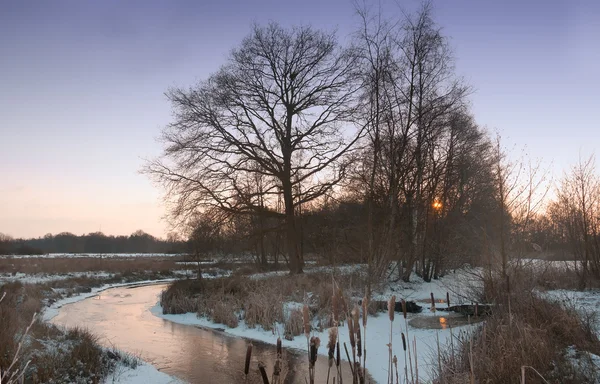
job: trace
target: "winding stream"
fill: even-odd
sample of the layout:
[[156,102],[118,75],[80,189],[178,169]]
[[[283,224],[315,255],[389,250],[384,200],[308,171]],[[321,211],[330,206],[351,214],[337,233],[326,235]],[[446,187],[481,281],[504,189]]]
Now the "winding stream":
[[[162,371],[190,383],[244,383],[244,365],[246,350],[248,343],[245,339],[228,336],[220,332],[171,322],[152,315],[150,309],[156,304],[159,294],[167,285],[159,284],[137,287],[124,287],[108,289],[96,296],[71,304],[63,306],[56,317],[50,321],[57,325],[86,327],[99,337],[102,344],[136,354]],[[284,383],[297,384],[304,383],[308,375],[306,355],[297,351],[285,351],[282,375]],[[265,362],[266,370],[271,375],[276,356],[275,346],[253,342],[252,368],[248,383],[261,383],[257,367],[257,361]],[[325,382],[328,366],[326,357],[320,356],[317,362],[316,377]],[[343,362],[344,382],[352,382],[347,362]]]

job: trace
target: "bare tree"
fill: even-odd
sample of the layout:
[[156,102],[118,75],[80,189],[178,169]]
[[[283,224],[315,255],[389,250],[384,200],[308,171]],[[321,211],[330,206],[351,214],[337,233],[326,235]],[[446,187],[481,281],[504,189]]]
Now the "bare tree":
[[[355,58],[340,47],[332,35],[306,27],[287,29],[275,24],[264,27],[255,26],[251,34],[231,53],[227,63],[207,80],[189,89],[173,89],[167,93],[173,106],[175,119],[163,132],[164,155],[147,166],[146,171],[166,188],[168,200],[172,203],[172,215],[179,220],[186,220],[201,207],[211,206],[233,214],[255,214],[259,212],[264,216],[281,217],[285,220],[287,248],[291,273],[301,273],[303,266],[296,220],[297,207],[326,194],[344,177],[346,166],[344,156],[360,136],[363,129],[354,129],[355,100],[359,86],[354,79]],[[262,175],[261,191],[247,189],[245,181],[253,175]],[[283,196],[283,213],[275,209],[277,197]]]
[[[368,124],[370,154],[362,178],[366,186],[366,198],[370,213],[368,219],[370,236],[368,250],[370,260],[398,260],[402,279],[407,280],[416,262],[420,261],[422,266],[426,265],[427,224],[431,205],[437,197],[437,185],[441,176],[439,163],[444,161],[439,155],[453,115],[464,108],[464,102],[469,90],[454,73],[452,53],[447,41],[432,18],[432,7],[426,2],[415,15],[407,14],[397,22],[387,21],[380,15],[371,15],[366,8],[358,9],[361,22],[357,43],[363,77],[365,105],[363,115]],[[386,207],[384,227],[375,229],[373,215],[375,195],[379,193]],[[375,232],[381,232],[379,244],[375,244]]]
[[501,143],[501,137],[497,134],[495,145],[494,173],[496,185],[496,200],[498,204],[499,242],[499,250],[501,262],[502,276],[506,279],[508,264],[511,254],[510,243],[524,240],[524,235],[528,230],[534,216],[542,207],[550,187],[547,171],[541,168],[541,162],[532,162],[523,158],[515,160],[510,159]]
[[193,220],[189,221],[189,234],[188,241],[191,247],[191,256],[197,263],[197,277],[200,281],[202,277],[202,261],[208,256],[215,253],[222,242],[220,240],[222,229],[223,229],[222,218],[216,210],[205,210],[204,212],[196,214]]
[[564,233],[567,241],[571,247],[571,251],[577,262],[576,269],[579,275],[581,289],[585,288],[590,277],[600,278],[600,178],[596,172],[595,165],[595,160],[593,156],[585,160],[581,159],[563,179],[558,189],[556,198],[549,208],[550,216],[557,227],[557,231]]

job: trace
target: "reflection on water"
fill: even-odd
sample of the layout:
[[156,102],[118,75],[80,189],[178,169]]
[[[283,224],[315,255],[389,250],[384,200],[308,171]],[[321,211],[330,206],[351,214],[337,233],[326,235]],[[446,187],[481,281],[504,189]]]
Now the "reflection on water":
[[409,320],[409,325],[415,328],[426,329],[440,329],[444,330],[450,328],[465,326],[469,324],[474,324],[483,321],[483,318],[479,317],[475,318],[470,318],[456,314],[450,314],[441,317],[439,316],[417,316]]
[[[244,363],[247,343],[244,339],[227,336],[217,331],[201,329],[196,327],[177,324],[152,315],[149,310],[156,302],[159,294],[166,285],[150,285],[141,287],[129,288],[124,287],[109,289],[95,297],[62,307],[52,322],[58,325],[87,327],[101,338],[102,343],[138,355],[164,372],[193,383],[229,383],[244,382]],[[306,354],[288,351],[284,355],[283,383],[304,383],[307,375]],[[247,383],[260,383],[257,361],[265,362],[267,372],[272,372],[276,355],[275,346],[254,342],[252,376]],[[324,382],[327,375],[327,356],[320,356],[317,362],[317,376]],[[351,382],[348,363],[342,361],[344,369],[344,381]],[[323,347],[320,353],[326,353]]]
[[447,322],[446,318],[442,317],[440,317],[439,320],[440,326],[442,330],[447,329]]

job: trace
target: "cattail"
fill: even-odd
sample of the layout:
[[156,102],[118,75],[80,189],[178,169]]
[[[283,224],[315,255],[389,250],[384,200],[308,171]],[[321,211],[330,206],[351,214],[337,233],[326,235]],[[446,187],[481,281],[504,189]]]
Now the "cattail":
[[259,362],[258,364],[259,370],[261,374],[262,379],[264,384],[269,384],[269,381],[268,376],[266,372],[265,366],[263,362]]
[[357,354],[359,358],[362,356],[362,350],[361,332],[360,327],[358,327],[355,329],[356,335],[356,342],[357,350],[358,350]]
[[404,319],[407,319],[407,307],[406,302],[403,298],[402,300],[402,307],[403,315]]
[[388,313],[390,321],[393,322],[395,313],[394,311],[395,309],[395,302],[396,298],[394,294],[389,300],[388,303]]
[[341,302],[341,306],[344,312],[344,313],[348,314],[349,313],[347,304],[344,296],[341,289],[339,287],[338,289],[338,294]]
[[336,343],[337,339],[337,328],[333,327],[329,329],[329,337],[327,346],[328,348],[329,368],[333,365],[335,350]]
[[311,331],[309,316],[309,310],[308,305],[305,304],[303,307],[303,312],[302,310],[303,316],[304,331],[307,338],[310,336],[310,329]]
[[349,332],[350,343],[353,349],[355,346],[355,337],[354,324],[352,320],[353,319],[348,319],[347,324]]
[[360,311],[359,307],[355,305],[355,306],[352,311],[352,317],[354,330],[356,333],[356,330],[360,328],[360,320],[359,322]]
[[250,343],[247,348],[244,371],[246,376],[248,375],[250,366],[250,362],[251,358],[253,345]]
[[406,341],[406,339],[404,334],[402,331],[401,335],[402,339],[403,349],[405,351],[407,350]]
[[277,339],[277,355],[280,356],[282,355],[282,342],[279,336]]
[[362,303],[362,311],[363,328],[367,326],[368,310],[368,297],[366,296],[364,296]]
[[431,292],[431,311],[435,313],[436,311],[435,301],[433,292]]
[[336,344],[336,366],[339,367],[340,365],[340,359],[341,355],[340,350],[340,345],[339,340]]
[[317,358],[318,355],[317,352],[320,345],[320,339],[317,337],[312,336],[310,340],[310,362],[313,367],[316,362]]
[[447,293],[447,306],[449,309],[450,305],[450,299],[448,291]]

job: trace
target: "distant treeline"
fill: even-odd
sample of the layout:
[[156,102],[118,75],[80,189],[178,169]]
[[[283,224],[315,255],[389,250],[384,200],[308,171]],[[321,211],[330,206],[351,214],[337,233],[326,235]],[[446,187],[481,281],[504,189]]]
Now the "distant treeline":
[[56,235],[48,234],[43,237],[28,239],[14,239],[9,236],[0,234],[0,255],[14,255],[60,253],[179,253],[187,251],[187,243],[173,238],[165,240],[158,238],[139,230],[128,236],[112,236],[97,232],[79,236],[66,232],[60,233]]

